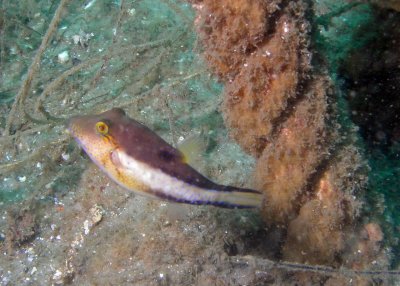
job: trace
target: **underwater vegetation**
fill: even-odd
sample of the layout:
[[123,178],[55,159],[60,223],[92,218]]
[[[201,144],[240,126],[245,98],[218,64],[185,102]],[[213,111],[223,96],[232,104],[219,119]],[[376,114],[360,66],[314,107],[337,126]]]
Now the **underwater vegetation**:
[[[0,10],[0,285],[27,285],[36,284],[71,285],[99,284],[124,285],[388,285],[398,282],[398,189],[398,82],[398,6],[395,1],[329,1],[241,0],[227,1],[195,0],[187,2],[169,0],[155,1],[26,1],[22,4],[2,0]],[[259,211],[176,204],[135,195],[114,183],[85,155],[65,131],[67,120],[72,117],[103,112],[120,107],[130,116],[148,126],[174,147],[192,135],[204,139],[203,154],[193,164],[200,172],[219,184],[259,190],[266,196],[265,204]]]
[[[225,83],[223,113],[231,134],[243,148],[258,158],[254,173],[256,189],[263,190],[266,195],[266,204],[263,213],[265,222],[275,227],[279,226],[287,237],[283,246],[283,258],[291,261],[335,265],[345,264],[356,269],[362,268],[374,261],[380,260],[381,265],[386,264],[388,258],[379,244],[383,239],[379,224],[369,223],[360,227],[362,216],[363,192],[365,191],[368,172],[357,137],[356,128],[349,122],[345,106],[335,90],[334,83],[327,75],[344,58],[328,59],[330,65],[324,67],[323,56],[312,57],[315,50],[321,43],[310,26],[309,5],[306,1],[250,1],[227,1],[222,4],[211,1],[196,1],[198,16],[198,29],[205,48],[204,56],[216,73]],[[354,249],[345,242],[353,244],[358,240],[361,255],[354,255]],[[359,46],[368,43],[375,33],[373,29]],[[364,24],[372,16],[365,12]],[[314,15],[315,23],[322,19]],[[333,46],[326,46],[327,51]],[[372,240],[367,243],[366,237]],[[341,8],[343,14],[346,9]]]
[[[332,94],[332,84],[321,68],[311,69],[310,25],[305,16],[308,6],[304,1],[293,2],[229,1],[223,5],[202,1],[200,19],[204,19],[204,23],[199,24],[201,36],[207,48],[205,56],[222,75],[226,67],[232,68],[232,72],[225,73],[224,108],[225,120],[234,138],[238,140],[242,147],[256,157],[255,180],[256,189],[263,190],[266,195],[266,204],[263,210],[263,217],[268,225],[280,225],[287,229],[286,243],[283,247],[283,257],[293,261],[326,264],[333,264],[345,247],[344,238],[347,227],[352,226],[359,206],[355,199],[363,184],[361,158],[352,141],[342,142],[335,113],[336,107]],[[220,41],[230,48],[222,51],[223,56],[218,56],[221,49]],[[236,36],[241,34],[252,35],[250,42],[246,37]],[[252,19],[252,25],[243,25],[248,19]],[[257,15],[264,10],[262,17]]]

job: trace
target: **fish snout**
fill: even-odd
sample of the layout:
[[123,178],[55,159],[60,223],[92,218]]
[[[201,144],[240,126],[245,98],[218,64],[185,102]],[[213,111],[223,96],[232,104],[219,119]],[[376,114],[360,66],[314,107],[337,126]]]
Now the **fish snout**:
[[86,132],[85,127],[85,120],[80,116],[76,116],[68,119],[65,123],[65,133],[66,133],[72,137],[82,148],[84,148],[90,145],[90,137],[91,139],[90,133]]
[[79,126],[78,120],[79,121],[77,117],[72,117],[68,119],[67,119],[64,124],[65,128],[65,132],[70,135],[75,137]]

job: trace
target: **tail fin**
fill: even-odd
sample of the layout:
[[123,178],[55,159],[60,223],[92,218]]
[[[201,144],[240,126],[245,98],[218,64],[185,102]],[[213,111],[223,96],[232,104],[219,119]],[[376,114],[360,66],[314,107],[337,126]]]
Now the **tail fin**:
[[263,202],[264,196],[263,194],[257,191],[249,189],[245,189],[232,187],[224,187],[224,191],[219,192],[218,199],[214,202],[210,204],[216,205],[220,207],[233,208],[260,208]]

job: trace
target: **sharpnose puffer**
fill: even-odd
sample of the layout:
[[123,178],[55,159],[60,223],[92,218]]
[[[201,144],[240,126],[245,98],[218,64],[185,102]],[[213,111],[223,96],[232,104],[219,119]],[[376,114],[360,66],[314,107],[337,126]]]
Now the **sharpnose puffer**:
[[146,126],[128,117],[122,109],[116,108],[97,115],[76,116],[70,119],[68,125],[68,130],[93,161],[97,165],[110,177],[117,183],[126,189],[150,196],[181,203],[211,205],[230,208],[247,208],[260,207],[263,199],[261,192],[253,190],[220,185],[211,181],[192,168],[186,161],[183,154],[165,141]]

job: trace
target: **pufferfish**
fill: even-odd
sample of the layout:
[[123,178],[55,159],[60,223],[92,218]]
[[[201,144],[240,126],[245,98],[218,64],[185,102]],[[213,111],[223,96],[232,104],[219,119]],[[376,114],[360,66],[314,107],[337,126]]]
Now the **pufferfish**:
[[226,186],[217,184],[208,179],[189,165],[183,153],[169,144],[154,132],[144,125],[128,117],[122,109],[115,108],[97,115],[89,115],[72,117],[67,124],[69,132],[97,166],[101,168],[111,179],[124,188],[138,193],[174,202],[201,205],[211,205],[228,208],[253,208],[261,206],[263,198],[262,194],[255,190]]

